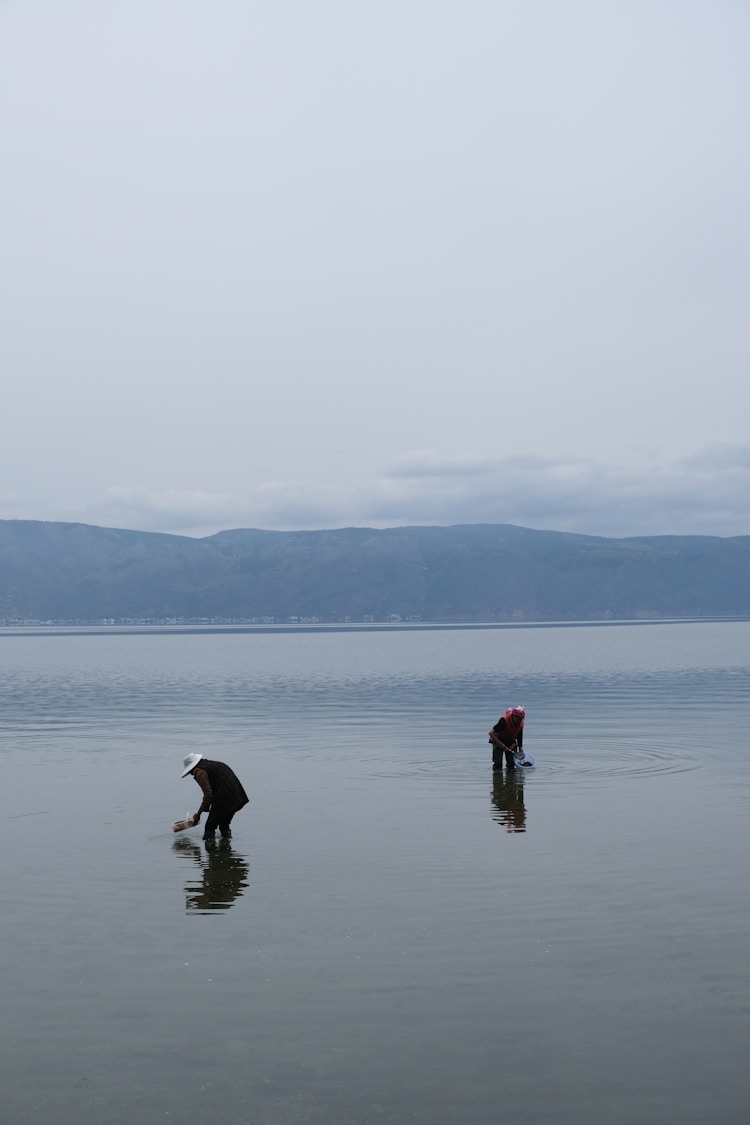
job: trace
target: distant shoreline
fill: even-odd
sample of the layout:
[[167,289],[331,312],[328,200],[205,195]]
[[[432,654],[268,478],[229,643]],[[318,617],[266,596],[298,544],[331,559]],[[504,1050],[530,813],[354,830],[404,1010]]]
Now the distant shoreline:
[[49,621],[14,623],[0,622],[0,636],[111,635],[243,634],[364,633],[435,631],[483,631],[500,630],[638,626],[682,624],[740,623],[750,621],[750,615],[715,615],[698,617],[545,620],[531,621],[477,622],[440,622],[300,623],[256,624],[252,623],[148,622],[118,623]]

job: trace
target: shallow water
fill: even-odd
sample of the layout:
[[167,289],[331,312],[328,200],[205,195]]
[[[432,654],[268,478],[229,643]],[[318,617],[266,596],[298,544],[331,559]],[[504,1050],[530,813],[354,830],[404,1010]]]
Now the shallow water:
[[[744,882],[748,841],[750,622],[360,631],[0,632],[0,758],[5,782],[2,1041],[4,1118],[9,1124],[153,1122],[186,1114],[237,1125],[494,1122],[743,1125],[750,1114],[750,1081],[744,1059],[750,1009],[747,975],[749,910]],[[169,826],[200,801],[192,779],[180,780],[182,756],[194,750],[232,763],[251,795],[251,806],[236,816],[232,844],[207,850],[197,829],[174,836]],[[537,767],[492,781],[487,731],[508,704],[528,707],[527,742]]]

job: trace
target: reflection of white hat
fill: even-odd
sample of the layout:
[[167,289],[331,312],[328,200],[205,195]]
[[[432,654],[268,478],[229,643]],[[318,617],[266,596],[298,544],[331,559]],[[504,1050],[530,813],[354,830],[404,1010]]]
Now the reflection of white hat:
[[205,756],[195,753],[187,755],[184,759],[184,769],[181,775],[183,778],[192,771],[203,758]]

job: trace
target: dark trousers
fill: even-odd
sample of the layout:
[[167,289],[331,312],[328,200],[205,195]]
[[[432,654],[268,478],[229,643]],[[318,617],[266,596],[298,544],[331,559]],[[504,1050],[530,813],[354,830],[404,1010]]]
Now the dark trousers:
[[227,838],[231,837],[231,833],[230,824],[235,812],[222,809],[214,810],[212,807],[209,811],[204,830],[204,837],[214,837],[217,826],[222,837]]
[[514,753],[514,749],[503,747],[499,747],[493,744],[493,770],[501,770],[503,762],[503,755],[505,758],[505,763],[507,768],[511,770],[516,768]]

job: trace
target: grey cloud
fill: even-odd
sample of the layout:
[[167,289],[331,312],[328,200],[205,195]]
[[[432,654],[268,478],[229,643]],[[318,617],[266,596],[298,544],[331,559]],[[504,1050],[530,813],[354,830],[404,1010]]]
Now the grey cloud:
[[277,529],[335,527],[355,524],[379,527],[409,524],[502,523],[615,537],[650,534],[702,534],[733,535],[750,533],[750,465],[743,465],[739,450],[730,470],[706,471],[708,451],[691,470],[682,463],[657,467],[615,467],[581,459],[500,457],[473,464],[470,460],[446,458],[425,451],[401,459],[389,472],[369,480],[332,485],[294,481],[270,481],[235,496],[176,490],[154,491],[144,487],[111,489],[93,511],[95,521],[199,535],[231,527],[250,526]]
[[748,4],[518,2],[359,4],[338,0],[270,4],[153,0],[107,5],[98,0],[0,4],[4,173],[0,181],[2,339],[0,367],[6,376],[0,478],[15,494],[0,500],[0,517],[76,520],[200,534],[229,526],[296,527],[493,520],[611,534],[689,530],[730,534],[747,531],[748,295],[750,283],[750,153],[743,124],[750,93]]
[[704,471],[710,474],[716,474],[723,471],[740,470],[750,470],[750,445],[741,445],[719,442],[708,444],[695,454],[681,459],[679,464],[687,470]]
[[428,450],[421,450],[407,454],[396,463],[387,475],[394,478],[409,478],[470,476],[475,477],[485,475],[490,472],[495,461],[489,458],[451,457],[447,458]]

